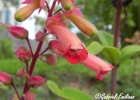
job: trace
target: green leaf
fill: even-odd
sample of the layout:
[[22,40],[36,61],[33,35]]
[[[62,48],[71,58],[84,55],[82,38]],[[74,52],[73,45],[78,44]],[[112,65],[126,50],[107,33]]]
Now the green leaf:
[[8,87],[4,85],[0,85],[0,90],[8,90],[9,88]]
[[79,90],[74,89],[69,87],[64,88],[61,90],[55,82],[48,80],[46,84],[51,91],[60,97],[67,100],[94,100],[92,98],[83,92],[82,92]]
[[122,56],[120,58],[118,63],[122,63],[127,60],[131,58],[129,57],[131,57],[135,54],[139,54],[140,52],[140,46],[138,45],[128,45],[130,46],[126,46],[121,50]]
[[84,93],[79,90],[74,89],[69,87],[65,87],[64,89],[63,87],[63,92],[64,92],[66,96],[70,98],[70,100],[93,100],[91,97]]
[[90,54],[95,54],[95,55],[100,53],[104,48],[100,43],[96,42],[94,42],[90,43],[87,47],[88,52],[92,53]]
[[113,42],[114,38],[112,34],[105,31],[98,31],[98,34],[97,34],[101,42],[104,46],[113,46]]
[[121,53],[119,49],[114,47],[109,46],[105,46],[104,51],[103,49],[103,53],[106,59],[112,64],[116,64],[121,56]]
[[118,75],[122,77],[123,76],[127,77],[125,76],[130,77],[131,77],[134,70],[134,66],[136,67],[136,65],[134,65],[134,63],[135,62],[134,59],[129,59],[127,60],[122,63],[121,62],[118,69],[118,73],[122,73]]
[[56,83],[50,80],[48,80],[47,83],[48,88],[54,93],[62,98],[70,100],[66,95],[65,97],[65,95],[61,89],[60,89]]
[[95,54],[95,55],[100,53],[101,51],[105,57],[110,63],[115,64],[117,63],[121,55],[121,53],[119,49],[111,46],[102,46],[100,43],[96,42],[92,42],[87,48],[87,49],[90,53]]

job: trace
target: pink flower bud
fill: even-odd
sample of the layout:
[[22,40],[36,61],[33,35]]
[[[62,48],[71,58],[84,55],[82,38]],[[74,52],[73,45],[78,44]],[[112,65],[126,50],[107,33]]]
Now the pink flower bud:
[[57,57],[55,54],[46,54],[40,57],[40,59],[44,62],[50,65],[55,66],[56,65]]
[[11,26],[9,27],[9,31],[15,38],[22,39],[27,39],[28,37],[28,32],[25,28],[17,26]]
[[36,40],[39,41],[44,41],[46,34],[40,31],[36,34]]
[[21,78],[23,78],[29,76],[29,74],[25,71],[27,70],[21,69],[17,72],[17,76]]
[[27,39],[28,37],[28,30],[25,29],[25,28],[17,26],[8,26],[5,24],[1,22],[0,23],[1,24],[5,26],[9,29],[9,33],[11,33],[15,38],[22,39]]
[[37,88],[43,84],[45,83],[46,79],[45,79],[40,76],[30,76],[28,77],[27,78],[27,82],[28,86],[35,88]]
[[31,52],[24,47],[25,46],[22,46],[18,47],[18,48],[15,52],[15,54],[17,55],[17,59],[18,57],[22,62],[26,63],[30,61],[31,57]]
[[13,82],[13,77],[10,75],[4,72],[0,72],[0,82],[4,84],[5,85],[11,85]]
[[24,99],[27,100],[35,100],[35,94],[31,92],[26,92],[24,96]]

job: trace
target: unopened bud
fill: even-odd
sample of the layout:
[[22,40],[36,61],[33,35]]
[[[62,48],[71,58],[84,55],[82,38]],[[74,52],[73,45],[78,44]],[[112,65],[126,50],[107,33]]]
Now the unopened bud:
[[36,34],[36,40],[39,41],[44,41],[46,34],[40,31]]
[[40,3],[38,2],[41,0],[34,0],[33,2],[19,9],[15,14],[16,15],[14,15],[16,20],[20,22],[24,21],[25,20],[29,17],[30,17],[30,16],[34,11],[40,7]]
[[73,14],[69,16],[65,16],[72,21],[79,29],[79,30],[85,34],[86,35],[90,37],[92,37],[96,35],[97,34],[97,30],[95,26],[88,21],[83,18]]
[[31,52],[24,47],[25,46],[22,46],[18,47],[16,51],[15,52],[15,53],[18,59],[19,58],[22,62],[26,63],[30,61],[31,57]]
[[27,100],[35,100],[35,94],[31,92],[26,92],[24,96],[24,99]]
[[73,7],[73,5],[72,0],[60,0],[61,4],[65,11],[66,10],[67,11],[72,9]]
[[25,69],[21,69],[17,72],[17,76],[21,78],[23,78],[29,76],[29,75]]
[[9,26],[1,22],[0,23],[1,24],[5,26],[5,27],[9,29],[9,34],[10,32],[12,36],[13,35],[15,38],[22,39],[27,39],[28,37],[28,30],[25,29],[25,28],[17,26]]
[[0,72],[0,82],[5,85],[11,85],[13,82],[13,77],[10,75],[4,72]]
[[27,39],[28,37],[28,32],[25,28],[17,26],[10,26],[9,31],[15,38],[22,39]]
[[40,59],[44,62],[50,65],[55,66],[56,65],[57,57],[55,54],[46,54],[40,57]]
[[27,77],[27,83],[29,87],[37,88],[43,84],[45,83],[46,79],[45,79],[40,76],[31,76]]

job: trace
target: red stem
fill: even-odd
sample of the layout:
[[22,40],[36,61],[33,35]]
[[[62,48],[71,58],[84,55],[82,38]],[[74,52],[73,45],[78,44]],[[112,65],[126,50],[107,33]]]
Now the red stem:
[[39,53],[41,49],[43,42],[39,42],[39,44],[36,51],[35,56],[34,54],[33,58],[29,72],[29,73],[31,76],[34,68],[34,66],[39,55]]
[[[51,17],[53,15],[53,11],[56,4],[57,0],[54,0],[51,9],[48,9],[48,17]],[[44,33],[46,33],[47,32],[47,29],[45,28],[46,27],[47,20],[45,24],[45,27],[44,27]],[[46,5],[49,6],[49,5]],[[47,3],[48,4],[48,3]]]
[[17,90],[16,86],[15,86],[13,82],[12,85],[14,89],[19,100],[20,100],[20,97]]
[[[120,28],[120,21],[122,6],[122,0],[119,0],[119,2],[117,8],[116,18],[115,27],[114,41],[114,47],[116,47],[117,49],[118,45],[119,38]],[[116,92],[116,85],[117,79],[116,81],[117,73],[117,68],[119,66],[116,66],[116,68],[112,71],[111,78],[111,95],[114,96],[115,96]],[[113,100],[115,99],[110,99]]]
[[62,9],[61,7],[60,9],[55,12],[54,15],[63,10]]
[[28,69],[28,63],[26,63],[26,68],[27,74],[29,70]]
[[122,0],[119,0],[120,3],[118,4],[116,16],[115,28],[114,41],[114,47],[118,47],[118,43],[120,30],[120,20],[122,7],[122,2],[121,4]]
[[[33,54],[31,65],[29,71],[29,73],[31,76],[34,69],[36,61],[39,55],[39,53],[41,49],[43,42],[39,42],[37,49],[34,55]],[[55,6],[57,0],[54,0],[54,1],[50,10],[48,10],[48,17],[51,17]],[[28,85],[26,80],[26,82],[24,86],[23,94],[25,94],[28,90],[29,92],[30,87]],[[47,30],[44,28],[44,32],[45,34]],[[21,100],[24,100],[24,97],[22,96]],[[28,42],[28,41],[27,40],[27,42]]]
[[51,8],[49,12],[48,17],[51,17],[53,13],[54,8],[56,4],[57,0],[54,0],[54,1]]
[[49,48],[48,46],[40,55],[43,55]]
[[11,27],[1,22],[0,23],[1,24],[5,26],[5,27],[9,28]]
[[32,57],[33,57],[33,53],[31,45],[29,39],[27,38],[26,40],[28,45],[31,52]]
[[48,9],[48,12],[50,10],[48,2],[46,0],[46,5]]
[[[32,62],[30,67],[29,74],[32,75],[33,70],[35,66],[36,61],[38,57],[40,49],[41,49],[43,42],[40,42],[38,46],[34,56],[33,57]],[[23,94],[25,94],[28,90],[29,92],[30,87],[28,85],[26,80],[26,82],[24,86]],[[24,100],[23,96],[21,100]]]

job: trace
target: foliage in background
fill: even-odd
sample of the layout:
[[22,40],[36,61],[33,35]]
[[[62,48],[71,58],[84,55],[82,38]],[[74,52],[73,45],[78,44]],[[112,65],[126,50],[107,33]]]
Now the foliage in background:
[[48,80],[46,84],[50,90],[58,96],[66,100],[92,100],[92,98],[83,92],[82,92],[79,90],[73,89],[75,88],[67,87],[63,87],[61,90],[59,87],[55,82]]
[[14,56],[13,51],[14,53],[13,47],[12,40],[4,38],[5,39],[1,39],[0,42],[0,51],[1,55],[0,53],[0,59],[3,59],[14,58]]
[[18,7],[19,5],[19,1],[21,0],[1,0],[2,4],[3,2],[3,7],[11,8],[9,7],[13,6]]
[[[116,8],[111,5],[111,0],[101,0],[103,1],[97,0],[93,0],[92,2],[85,0],[76,0],[77,4],[84,4],[84,9],[81,9],[81,10],[85,16],[84,17],[89,20],[94,24],[96,25],[99,30],[103,30],[107,31],[111,33],[114,33],[114,26],[113,26],[115,23],[115,16],[114,16],[116,12]],[[124,43],[124,38],[127,37],[131,38],[133,35],[135,31],[140,30],[140,22],[139,24],[140,16],[140,0],[132,0],[132,2],[127,6],[123,7],[121,19],[121,32],[120,37],[122,46],[128,45],[128,43]]]

